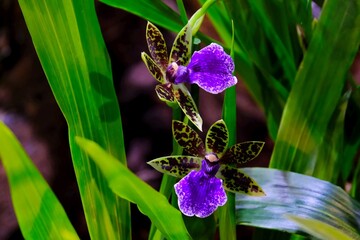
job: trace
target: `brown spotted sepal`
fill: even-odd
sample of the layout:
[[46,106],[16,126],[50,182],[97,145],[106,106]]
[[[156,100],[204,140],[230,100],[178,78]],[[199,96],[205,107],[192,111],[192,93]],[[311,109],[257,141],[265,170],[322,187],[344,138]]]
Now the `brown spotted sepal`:
[[246,141],[248,142],[244,142],[236,144],[229,148],[221,159],[221,163],[229,165],[234,167],[238,167],[242,164],[252,160],[259,155],[259,154],[262,150],[265,143],[260,141]]
[[253,196],[264,196],[266,195],[264,191],[262,189],[251,177],[244,173],[240,170],[226,165],[220,165],[220,168],[215,176],[222,179],[224,188],[228,191],[236,193],[242,193]]
[[215,153],[219,159],[220,159],[227,148],[229,140],[229,135],[227,127],[224,121],[222,120],[218,120],[220,121],[215,122],[210,128],[207,133],[205,142],[206,146],[206,152],[209,153]]
[[203,141],[195,131],[183,122],[174,120],[172,123],[172,128],[173,136],[174,138],[183,149],[189,154],[198,157],[204,157],[205,155],[205,149]]
[[166,43],[162,34],[158,28],[150,22],[147,23],[146,34],[146,39],[150,54],[152,58],[159,67],[165,72],[168,66],[169,62],[167,48]]
[[186,25],[178,34],[174,41],[170,54],[170,63],[174,62],[180,65],[184,66],[188,63],[191,56],[192,36],[192,30],[190,26]]
[[160,100],[164,101],[168,103],[174,103],[175,101],[175,99],[172,86],[170,83],[166,83],[164,84],[160,84],[155,87],[155,90]]
[[141,55],[141,57],[146,66],[148,70],[151,74],[159,83],[164,84],[165,82],[164,72],[160,69],[158,65],[153,61],[149,55],[144,52],[142,52]]
[[168,174],[177,177],[181,178],[188,174],[191,170],[200,170],[201,166],[201,162],[202,158],[198,157],[190,156],[167,156],[148,161],[150,162],[147,163],[160,172]]
[[179,85],[173,85],[173,89],[175,98],[177,101],[180,107],[185,114],[189,119],[198,129],[202,131],[202,125],[203,121],[199,113],[196,105],[190,93],[186,87],[182,84],[177,84]]

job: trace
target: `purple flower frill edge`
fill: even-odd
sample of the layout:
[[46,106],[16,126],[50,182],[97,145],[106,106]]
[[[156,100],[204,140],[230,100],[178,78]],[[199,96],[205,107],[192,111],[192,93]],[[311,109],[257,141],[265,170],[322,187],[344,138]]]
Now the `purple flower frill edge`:
[[210,216],[219,206],[223,206],[227,200],[227,196],[224,189],[222,185],[222,180],[215,177],[216,171],[209,172],[209,167],[206,162],[207,161],[203,159],[201,171],[192,171],[178,182],[175,186],[175,191],[178,197],[179,208],[182,213],[187,216],[196,216],[200,218],[204,218]]
[[221,92],[237,83],[237,78],[231,74],[234,72],[234,63],[231,57],[225,52],[221,46],[215,43],[209,45],[198,51],[195,51],[191,58],[189,65],[186,67],[182,67],[179,72],[177,77],[174,83],[184,83],[197,84],[201,88],[210,93],[216,94]]

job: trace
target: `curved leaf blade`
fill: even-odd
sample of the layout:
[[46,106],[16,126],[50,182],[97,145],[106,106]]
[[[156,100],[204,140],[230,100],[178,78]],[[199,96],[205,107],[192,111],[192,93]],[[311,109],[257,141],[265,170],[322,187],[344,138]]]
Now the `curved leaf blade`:
[[98,169],[73,141],[75,135],[86,137],[96,141],[124,163],[126,162],[121,119],[118,102],[113,84],[111,64],[101,32],[93,1],[85,0],[74,1],[70,0],[57,1],[37,0],[24,1],[20,0],[19,2],[37,54],[57,102],[68,124],[71,154],[86,219],[91,239],[106,239],[108,236],[101,236],[102,230],[99,224],[102,220],[101,215],[95,207],[97,205],[93,190],[87,187],[89,183],[95,181],[97,187],[104,199],[107,213],[110,217],[117,238],[126,239],[130,237],[130,210],[128,202],[117,197],[107,186]]
[[349,236],[341,230],[334,227],[318,220],[299,217],[298,216],[288,215],[287,217],[291,220],[298,224],[300,228],[304,231],[318,239],[329,240],[349,240],[360,239],[360,236],[358,235]]
[[294,233],[302,233],[302,228],[287,218],[288,214],[300,217],[318,220],[333,227],[343,229],[345,233],[350,236],[357,236],[360,228],[360,204],[354,200],[344,191],[339,187],[328,182],[312,177],[296,173],[264,168],[243,168],[242,171],[256,179],[259,185],[263,188],[267,195],[265,197],[257,198],[245,195],[236,195],[236,215],[238,224],[278,230]]
[[79,239],[78,235],[69,220],[62,206],[43,177],[31,161],[18,141],[11,131],[8,129],[4,123],[0,121],[0,159],[3,165],[9,181],[12,201],[20,228],[24,238],[27,239]]
[[138,205],[139,209],[143,214],[147,215],[167,239],[191,239],[187,231],[180,212],[171,205],[165,197],[140,179],[128,169],[119,161],[109,154],[97,144],[94,142],[80,137],[76,137],[76,141],[83,150],[90,156],[100,169],[102,173],[105,177],[110,188],[115,194],[132,202]]

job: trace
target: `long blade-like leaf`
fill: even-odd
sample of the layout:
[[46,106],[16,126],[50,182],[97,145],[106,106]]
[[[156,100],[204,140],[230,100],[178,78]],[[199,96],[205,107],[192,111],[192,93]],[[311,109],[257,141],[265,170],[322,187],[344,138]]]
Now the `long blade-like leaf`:
[[16,215],[24,239],[79,239],[62,206],[45,180],[31,161],[12,132],[8,129],[4,123],[0,121],[0,159],[3,165],[9,181],[12,200]]
[[[41,63],[55,97],[67,121],[69,128],[70,144],[74,167],[90,235],[94,239],[104,239],[108,237],[102,235],[102,216],[109,215],[116,237],[123,239],[130,239],[130,220],[129,205],[127,201],[118,199],[108,187],[97,168],[79,148],[74,142],[74,135],[83,136],[98,142],[121,161],[125,162],[125,155],[120,114],[116,96],[113,86],[110,62],[102,36],[96,15],[93,1],[83,0],[78,1],[68,0],[56,0],[52,1],[42,0],[19,1],[28,28]],[[109,213],[98,213],[95,193],[89,185],[95,182],[106,207],[101,209]]]
[[237,223],[239,224],[279,230],[294,233],[303,231],[298,225],[288,219],[288,214],[304,218],[314,219],[334,227],[341,229],[346,235],[358,237],[360,226],[360,204],[354,200],[344,191],[339,187],[325,181],[312,177],[300,174],[272,169],[260,168],[244,168],[243,171],[253,177],[264,190],[267,196],[259,198],[238,194],[236,200],[236,207]]
[[119,8],[136,15],[146,19],[151,22],[155,24],[166,28],[174,32],[178,32],[183,26],[179,15],[162,1],[160,0],[139,0],[135,1],[131,0],[100,0],[104,3],[114,7]]
[[346,78],[346,75],[352,63],[360,43],[360,2],[356,0],[344,1],[340,0],[326,1],[319,20],[300,68],[297,75],[284,110],[278,135],[271,161],[270,166],[276,168],[296,171],[311,174],[316,163],[315,155],[324,138],[331,117],[339,101]]
[[169,204],[168,200],[164,196],[153,189],[131,172],[121,163],[95,143],[83,138],[76,138],[77,142],[84,151],[91,156],[91,157],[101,170],[113,192],[119,196],[128,200],[138,205],[140,211],[149,217],[159,230],[169,239],[189,239],[189,237],[180,212]]

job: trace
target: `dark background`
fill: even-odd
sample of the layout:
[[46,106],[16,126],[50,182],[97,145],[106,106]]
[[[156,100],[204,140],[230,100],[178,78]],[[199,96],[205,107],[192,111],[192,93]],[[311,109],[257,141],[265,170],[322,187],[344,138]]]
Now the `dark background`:
[[[62,204],[82,240],[89,238],[70,157],[66,123],[58,107],[45,77],[33,46],[17,1],[9,0],[0,0],[0,120],[4,121],[15,133],[32,159],[49,183]],[[140,57],[141,51],[148,51],[145,40],[145,31],[146,21],[121,10],[112,8],[101,3],[96,3],[97,11],[102,31],[112,62],[115,89],[118,95],[124,129],[124,134],[129,168],[155,188],[159,187],[162,176],[145,163],[154,158],[171,154],[172,145],[171,126],[171,110],[157,98],[154,89],[156,82],[149,74]],[[257,140],[266,141],[265,149],[251,166],[266,166],[271,154],[272,144],[268,136],[263,114],[250,97],[238,76],[239,81],[237,85],[238,95],[237,102],[238,142],[249,140]],[[18,228],[11,201],[4,168],[0,164],[0,239],[22,239],[21,233]],[[210,125],[220,118],[223,94],[213,95],[200,91],[200,112],[204,120],[204,130],[205,134]],[[136,207],[132,206],[133,239],[147,239],[150,221],[138,211]],[[185,1],[189,14],[199,7],[190,1]],[[169,47],[175,36],[175,34],[163,31]],[[205,22],[202,30],[216,37],[209,25]],[[175,1],[168,1],[168,5],[175,6]]]

